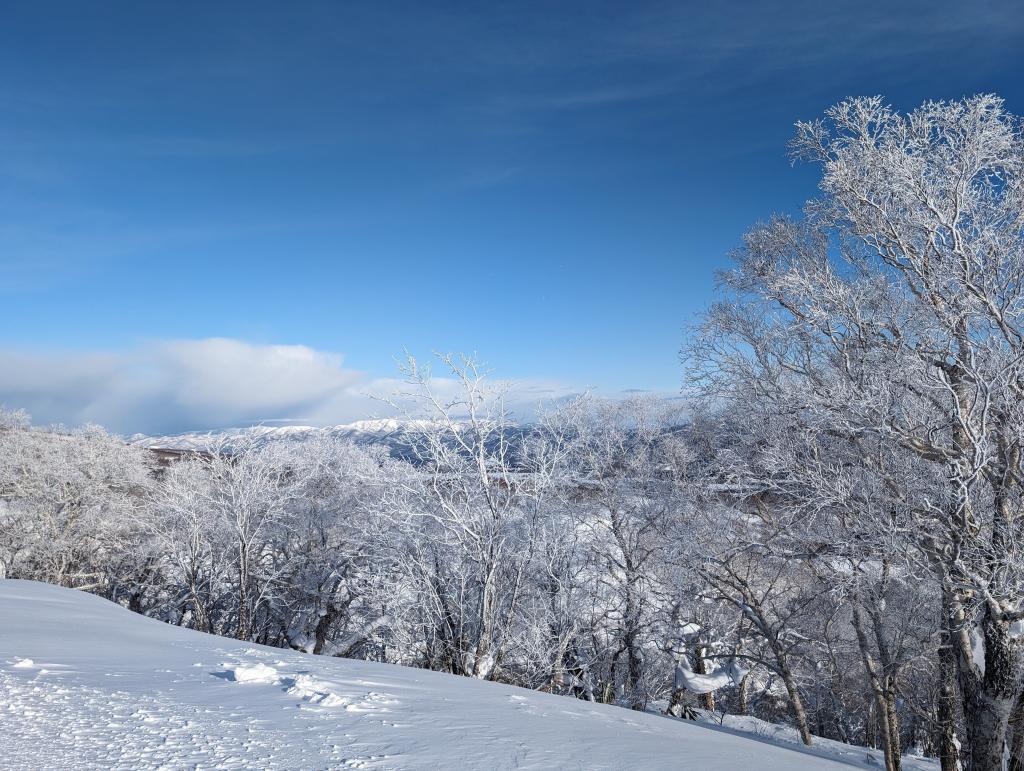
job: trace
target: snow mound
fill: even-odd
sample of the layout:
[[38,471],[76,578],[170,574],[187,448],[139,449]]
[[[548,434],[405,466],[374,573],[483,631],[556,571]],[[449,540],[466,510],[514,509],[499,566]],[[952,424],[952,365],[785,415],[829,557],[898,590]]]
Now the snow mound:
[[350,706],[349,700],[333,692],[322,682],[308,675],[298,675],[286,690],[288,694],[306,701],[316,704],[329,707],[342,706]]
[[[130,769],[186,768],[551,769],[683,769],[721,771],[743,768],[776,771],[868,768],[870,751],[848,747],[845,757],[826,743],[809,751],[786,745],[783,737],[745,735],[727,726],[709,726],[429,671],[279,650],[198,633],[139,616],[109,602],[85,593],[32,582],[0,579],[0,766],[5,768]],[[27,662],[46,661],[46,676]],[[934,768],[906,763],[905,768]]]
[[233,678],[236,682],[251,683],[273,683],[278,681],[278,673],[275,668],[261,663],[256,663],[249,665],[240,664],[233,666],[228,665],[228,671],[233,674]]

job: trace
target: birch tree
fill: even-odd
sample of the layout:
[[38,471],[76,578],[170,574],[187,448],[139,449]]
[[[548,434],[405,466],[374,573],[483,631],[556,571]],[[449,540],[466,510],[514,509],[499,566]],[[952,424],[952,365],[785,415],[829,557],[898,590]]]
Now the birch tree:
[[[724,387],[731,374],[782,411],[810,415],[852,444],[871,436],[936,467],[945,483],[930,496],[901,501],[914,514],[918,548],[926,556],[942,597],[942,660],[959,687],[966,728],[966,757],[972,769],[1000,769],[1010,716],[1021,689],[1021,649],[1012,629],[1021,615],[1020,427],[1021,387],[1024,191],[1021,126],[996,97],[982,96],[951,103],[930,103],[902,116],[876,98],[846,100],[818,120],[800,125],[793,145],[795,156],[822,165],[821,197],[809,204],[803,221],[778,218],[751,231],[737,255],[736,268],[722,276],[727,299],[711,310],[697,357],[706,364],[699,376]],[[956,767],[956,738],[950,735],[943,751],[943,768]]]
[[506,385],[489,383],[486,373],[474,359],[444,355],[438,357],[447,377],[438,380],[429,368],[410,357],[404,369],[406,389],[391,402],[407,416],[406,442],[417,470],[392,508],[395,524],[404,530],[406,551],[401,560],[414,573],[433,621],[428,647],[441,666],[461,674],[484,679],[491,677],[502,662],[517,620],[536,543],[538,517],[547,487],[549,468],[542,451],[533,463],[526,453],[531,449],[505,406]]

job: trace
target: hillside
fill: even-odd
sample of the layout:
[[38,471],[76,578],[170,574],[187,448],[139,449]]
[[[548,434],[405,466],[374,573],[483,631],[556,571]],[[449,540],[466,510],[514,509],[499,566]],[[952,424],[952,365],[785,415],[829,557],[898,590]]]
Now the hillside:
[[828,769],[871,764],[864,750],[850,748],[846,763],[720,729],[464,678],[382,664],[312,656],[205,635],[144,618],[92,595],[33,582],[0,580],[0,695],[0,766],[7,768],[402,768],[755,769]]

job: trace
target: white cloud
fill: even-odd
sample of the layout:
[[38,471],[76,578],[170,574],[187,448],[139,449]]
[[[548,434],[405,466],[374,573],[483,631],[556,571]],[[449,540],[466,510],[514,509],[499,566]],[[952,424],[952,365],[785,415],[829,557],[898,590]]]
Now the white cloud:
[[341,355],[317,351],[303,345],[254,345],[231,339],[216,338],[196,341],[177,341],[160,344],[155,349],[162,373],[173,378],[170,384],[179,402],[183,405],[197,407],[210,406],[248,411],[284,407],[295,407],[308,402],[317,402],[364,383],[365,376],[357,370],[343,368]]
[[[400,387],[398,379],[377,377],[345,366],[342,355],[299,345],[258,345],[224,337],[198,340],[158,341],[119,353],[29,353],[0,350],[0,404],[29,410],[37,424],[64,423],[71,426],[93,421],[121,433],[165,433],[222,428],[264,422],[299,422],[317,425],[342,423],[388,413],[386,406],[369,395],[389,395]],[[513,408],[570,395],[574,390],[555,382],[532,380],[510,384],[509,402]],[[437,385],[442,393],[453,384],[438,378]]]

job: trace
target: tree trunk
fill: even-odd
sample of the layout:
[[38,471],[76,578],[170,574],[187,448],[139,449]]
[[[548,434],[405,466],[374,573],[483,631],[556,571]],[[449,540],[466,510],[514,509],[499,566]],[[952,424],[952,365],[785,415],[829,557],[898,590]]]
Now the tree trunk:
[[[965,642],[965,635],[974,618],[966,612],[963,598],[952,587],[977,583],[955,562],[945,575],[951,585],[946,587],[943,596],[950,622],[957,626],[957,655],[971,771],[1002,771],[1008,720],[1017,700],[1020,677],[1019,656],[1000,609],[992,607],[996,600],[987,599],[983,604],[982,615],[976,628],[984,639],[984,672],[976,665],[969,641]],[[965,541],[968,547],[981,547],[994,556],[986,566],[990,581],[986,592],[993,597],[1002,596],[999,565],[1006,555],[1009,523],[1013,518],[1007,486],[1011,483],[1009,474],[996,483],[991,542],[984,543],[984,533],[976,518],[970,491],[973,453],[976,449],[967,428],[970,424],[972,409],[971,388],[962,366],[958,364],[950,374],[954,403],[952,439],[960,457],[951,467],[954,506],[951,512],[949,534],[954,554],[963,554]],[[962,319],[956,333],[961,360],[967,362],[970,348],[966,321]],[[1000,442],[1001,466],[1006,464],[1005,447]]]
[[985,649],[984,655],[985,665],[984,673],[980,673],[965,651],[960,652],[961,677],[967,726],[970,766],[971,771],[1002,771],[1009,721],[1018,701],[1020,677],[1019,657],[1014,639],[1010,637],[1007,621],[992,617],[992,610],[987,605],[981,625]]
[[866,633],[860,597],[854,596],[851,603],[853,625],[855,630],[862,661],[870,683],[875,703],[878,707],[879,721],[882,731],[882,745],[886,771],[900,771],[900,756],[899,723],[895,708],[895,700],[894,685],[889,677],[883,677],[880,671],[881,667],[875,659]]
[[681,704],[684,691],[682,688],[673,688],[670,697],[668,705],[666,709],[666,714],[675,716],[676,707]]
[[[969,743],[971,771],[1001,771],[1011,715],[1015,713],[1021,691],[1022,665],[1020,646],[1010,634],[1009,623],[1005,618],[1003,610],[995,599],[987,598],[982,607],[982,616],[976,629],[984,643],[984,670],[980,672],[971,651],[960,648],[961,687],[963,691]],[[990,555],[988,570],[991,577],[988,591],[995,597],[1008,595],[1003,583],[1005,575],[1003,562],[1013,558],[1012,524],[1016,513],[1012,507],[1009,486],[1014,484],[1011,474],[1004,473],[995,490]],[[1008,462],[1006,445],[1001,441],[1001,458],[1004,469]],[[1013,450],[1012,467],[1019,464],[1019,455]]]
[[631,709],[642,711],[646,708],[645,700],[641,685],[643,670],[643,654],[640,647],[639,632],[639,608],[634,593],[633,588],[636,578],[630,574],[627,580],[626,602],[623,622],[625,627],[623,643],[627,657],[627,685]]
[[479,629],[472,662],[467,674],[478,679],[487,679],[494,668],[494,658],[492,648],[494,637],[497,609],[495,581],[494,577],[495,569],[494,565],[487,565],[484,582],[481,591]]
[[[693,647],[693,669],[694,673],[702,675],[708,674],[707,661],[704,656],[705,649],[703,645],[698,644]],[[702,708],[709,711],[715,711],[715,700],[714,691],[699,694],[698,700]]]
[[555,655],[552,664],[548,689],[549,693],[559,693],[562,691],[565,681],[564,661],[565,651],[565,647],[564,643],[556,643],[555,648]]
[[871,697],[868,701],[867,717],[865,721],[865,746],[874,749],[878,748],[875,735],[877,719],[875,714],[877,707],[877,700]]
[[940,681],[937,706],[938,738],[938,746],[941,771],[961,771],[961,745],[957,735],[956,726],[960,703],[959,686],[957,678],[957,660],[952,631],[949,627],[948,617],[942,620],[943,626],[938,653]]
[[1015,710],[1010,722],[1012,737],[1008,767],[1008,771],[1024,771],[1024,692],[1018,698]]
[[242,545],[239,551],[238,584],[238,621],[237,638],[241,640],[248,640],[250,633],[249,602],[248,589],[249,577],[247,549]]
[[884,705],[883,718],[886,722],[887,746],[886,754],[890,762],[892,771],[900,771],[901,765],[901,748],[900,725],[896,702],[896,691],[895,684],[887,677],[884,689]]
[[738,714],[743,715],[749,714],[749,673],[742,677],[738,687]]
[[808,746],[812,745],[812,739],[808,724],[806,712],[793,675],[784,656],[781,652],[777,652],[780,673],[787,691],[802,743]]
[[1002,771],[1007,730],[1012,709],[1010,700],[998,696],[982,686],[965,701],[968,706],[968,739],[970,766],[971,771]]
[[323,614],[319,618],[314,630],[314,646],[312,652],[315,656],[322,654],[324,648],[327,640],[327,635],[338,614],[333,605],[329,605]]

